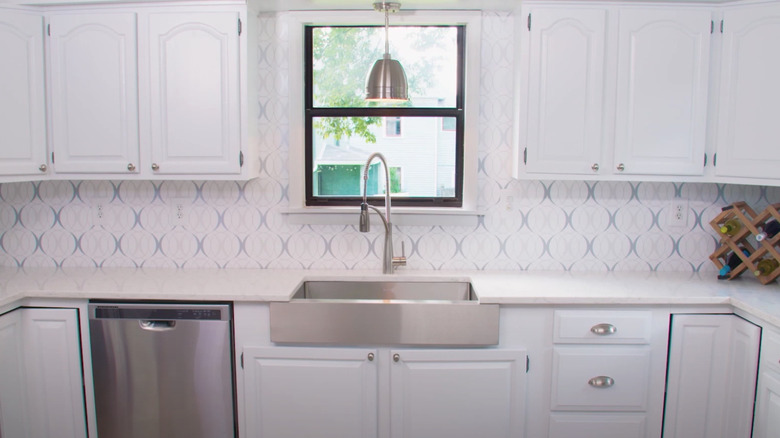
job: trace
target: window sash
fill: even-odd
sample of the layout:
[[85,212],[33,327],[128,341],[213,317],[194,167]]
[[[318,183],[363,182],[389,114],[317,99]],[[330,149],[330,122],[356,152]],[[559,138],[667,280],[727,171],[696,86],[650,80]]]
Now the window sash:
[[[465,25],[452,25],[458,28],[457,39],[458,49],[456,107],[448,107],[313,107],[313,29],[320,26],[313,25],[304,27],[304,73],[305,155],[304,164],[305,186],[305,206],[358,206],[361,201],[360,197],[350,196],[315,196],[313,192],[314,185],[313,130],[313,119],[320,117],[448,117],[456,119],[455,160],[455,194],[451,197],[392,197],[392,205],[416,207],[449,207],[458,208],[463,206],[464,155],[464,136],[465,54],[466,48]],[[385,204],[383,198],[372,203],[379,205]],[[422,25],[413,27],[426,27]]]

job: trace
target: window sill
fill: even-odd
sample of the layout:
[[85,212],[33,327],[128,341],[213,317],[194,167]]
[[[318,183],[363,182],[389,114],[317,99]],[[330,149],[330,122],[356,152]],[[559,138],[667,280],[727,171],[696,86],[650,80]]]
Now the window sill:
[[[472,227],[478,225],[478,218],[485,214],[477,211],[452,208],[425,208],[391,207],[391,220],[394,226],[463,226]],[[287,216],[289,224],[337,225],[358,224],[360,207],[304,207],[302,208],[289,208],[282,211],[283,215]],[[383,207],[378,207],[383,211]]]

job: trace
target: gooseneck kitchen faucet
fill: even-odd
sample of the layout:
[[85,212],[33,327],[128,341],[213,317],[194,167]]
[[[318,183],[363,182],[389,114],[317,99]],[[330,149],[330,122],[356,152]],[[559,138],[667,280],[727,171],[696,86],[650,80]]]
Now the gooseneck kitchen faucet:
[[[381,153],[375,152],[367,160],[363,172],[363,194],[361,206],[359,228],[360,232],[368,232],[370,229],[369,208],[373,209],[381,218],[385,228],[385,233],[383,259],[383,274],[392,274],[394,270],[395,266],[406,266],[406,259],[402,241],[402,255],[399,257],[393,257],[390,189],[389,170],[385,157]],[[379,209],[367,203],[367,184],[369,167],[371,163],[376,157],[381,161],[384,168],[386,184],[385,185],[385,215]]]

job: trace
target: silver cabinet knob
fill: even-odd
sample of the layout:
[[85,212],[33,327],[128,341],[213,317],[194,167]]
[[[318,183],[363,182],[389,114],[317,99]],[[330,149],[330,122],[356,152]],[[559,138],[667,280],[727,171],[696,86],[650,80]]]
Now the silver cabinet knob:
[[39,167],[39,171],[44,172],[46,172],[48,170],[48,166],[45,164],[41,164]]
[[593,171],[594,172],[598,172],[599,168],[599,164],[598,163],[594,163],[591,167],[591,168]]
[[621,172],[625,170],[625,165],[622,163],[621,163],[617,166],[617,170]]
[[368,361],[373,361],[375,357],[374,353],[368,353],[367,357]]
[[400,360],[400,355],[397,353],[393,355],[393,361],[395,362],[399,362]]
[[135,171],[136,167],[133,163],[129,163],[127,166],[128,171],[132,172]]
[[609,335],[613,334],[617,332],[617,328],[613,325],[608,323],[601,323],[591,327],[590,331],[596,335],[602,336]]
[[614,385],[614,379],[610,377],[606,376],[597,376],[589,379],[588,384],[595,388],[608,388]]
[[158,171],[159,169],[159,165],[157,163],[153,163],[151,166],[151,169],[154,171]]

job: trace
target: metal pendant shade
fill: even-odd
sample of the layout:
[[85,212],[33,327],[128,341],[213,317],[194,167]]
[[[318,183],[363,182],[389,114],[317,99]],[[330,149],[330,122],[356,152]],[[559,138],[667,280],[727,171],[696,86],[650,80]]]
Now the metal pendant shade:
[[408,88],[406,75],[402,66],[398,61],[391,58],[389,52],[389,12],[395,12],[400,9],[400,3],[379,2],[374,4],[374,9],[385,13],[385,52],[383,58],[376,61],[366,80],[366,95],[365,100],[369,101],[388,102],[408,101]]

